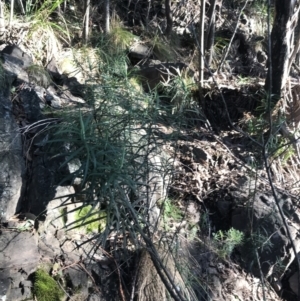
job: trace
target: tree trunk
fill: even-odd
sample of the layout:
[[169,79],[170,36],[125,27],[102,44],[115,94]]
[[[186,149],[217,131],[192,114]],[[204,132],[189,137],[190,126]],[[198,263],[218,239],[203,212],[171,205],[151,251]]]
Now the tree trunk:
[[5,31],[5,26],[4,11],[4,5],[2,1],[3,0],[0,0],[0,34],[2,35]]
[[208,68],[210,67],[212,59],[213,53],[213,49],[215,34],[215,29],[216,9],[216,1],[218,0],[211,0],[210,6],[208,11],[208,15],[209,25],[208,23],[207,33],[205,41],[205,49],[207,64]]
[[168,37],[170,37],[172,31],[173,23],[172,17],[171,4],[171,0],[165,0],[165,13],[167,25],[166,27],[165,34]]
[[204,79],[204,70],[205,66],[204,55],[204,46],[205,26],[205,8],[206,0],[201,0],[200,17],[199,39],[199,47],[200,45],[199,54],[199,86],[200,96],[202,99],[202,91]]
[[10,13],[9,26],[11,29],[13,18],[14,4],[14,0],[11,0],[11,6]]
[[90,0],[86,0],[85,15],[85,20],[84,37],[84,42],[86,43],[88,42],[89,34],[89,23],[90,19],[89,21],[90,15]]
[[105,0],[105,32],[107,35],[110,31],[110,0]]
[[289,69],[289,60],[291,53],[292,41],[292,37],[293,31],[291,27],[291,17],[293,13],[295,1],[293,0],[276,0],[275,5],[275,13],[274,24],[272,29],[271,38],[271,57],[270,55],[269,60],[268,72],[265,84],[265,88],[270,94],[272,96],[271,109],[273,108],[281,97],[281,92],[283,87],[285,86],[288,75]]

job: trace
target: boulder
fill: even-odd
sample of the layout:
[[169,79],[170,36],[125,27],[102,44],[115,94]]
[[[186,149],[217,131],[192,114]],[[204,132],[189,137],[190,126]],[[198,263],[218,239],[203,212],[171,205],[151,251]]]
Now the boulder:
[[[288,236],[274,198],[271,194],[257,192],[253,198],[253,202],[247,202],[248,206],[239,206],[232,210],[232,227],[238,230],[243,231],[248,239],[241,249],[241,254],[243,259],[254,274],[259,277],[260,272],[255,259],[255,251],[257,250],[260,260],[261,269],[265,276],[275,276],[280,279],[296,257],[291,247]],[[300,229],[299,216],[297,212],[294,208],[293,200],[285,195],[278,195],[280,202],[280,206],[288,223],[289,230],[297,252],[300,252],[300,243],[297,238],[297,234]],[[286,269],[279,274],[274,275],[274,270],[279,261]],[[256,243],[260,247],[255,247]]]
[[[179,76],[184,69],[188,69],[188,65],[178,62],[180,63],[163,63],[151,66],[143,67],[137,71],[137,74],[141,81],[145,90],[146,91],[150,91],[154,89],[160,82],[167,82],[173,79],[175,75],[176,76]],[[192,73],[189,75],[193,75],[193,72],[189,72]]]
[[12,45],[8,45],[0,52],[2,53],[10,55],[20,60],[22,63],[23,68],[25,68],[33,64],[33,61],[31,57],[26,53],[18,46],[14,44],[10,44]]
[[22,185],[23,185],[24,163],[22,155],[22,150],[21,135],[16,122],[12,113],[12,104],[10,100],[2,95],[0,95],[0,133],[1,145],[0,168],[0,218],[6,220],[13,216],[18,209],[18,205],[21,195]]
[[5,231],[0,236],[0,244],[1,248],[0,257],[0,298],[6,297],[5,301],[19,301],[27,299],[31,296],[31,282],[28,277],[37,269],[40,257],[38,252],[37,241],[37,235],[29,232]]

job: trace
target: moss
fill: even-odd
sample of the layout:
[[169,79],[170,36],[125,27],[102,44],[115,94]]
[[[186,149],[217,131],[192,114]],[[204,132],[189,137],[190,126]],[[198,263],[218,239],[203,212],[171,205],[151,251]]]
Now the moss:
[[57,301],[61,300],[64,295],[64,293],[55,280],[45,271],[41,269],[38,269],[35,273],[33,292],[37,300],[38,301]]

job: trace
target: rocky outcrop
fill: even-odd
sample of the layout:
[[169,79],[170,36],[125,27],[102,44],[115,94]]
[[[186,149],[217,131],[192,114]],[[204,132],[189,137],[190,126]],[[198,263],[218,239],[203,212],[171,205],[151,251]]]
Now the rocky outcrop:
[[[7,208],[2,216],[1,225],[0,244],[2,248],[0,268],[3,272],[0,281],[0,298],[10,301],[19,301],[31,298],[34,287],[34,274],[38,267],[43,266],[51,276],[60,276],[62,282],[66,281],[70,289],[69,300],[96,300],[100,298],[99,283],[104,288],[101,294],[106,296],[107,300],[117,300],[117,291],[116,275],[113,271],[117,268],[111,261],[104,257],[102,252],[93,241],[81,247],[78,246],[92,236],[86,236],[86,232],[77,229],[66,232],[64,228],[69,225],[76,226],[76,216],[75,211],[78,206],[82,206],[81,202],[72,203],[68,197],[76,194],[71,184],[77,184],[76,179],[64,182],[64,186],[59,186],[63,178],[80,167],[80,160],[73,167],[71,163],[62,168],[65,158],[61,157],[53,158],[48,155],[47,142],[50,136],[44,130],[48,125],[60,121],[54,118],[48,118],[43,115],[43,110],[47,105],[58,109],[71,100],[84,103],[76,89],[82,93],[83,89],[75,79],[64,79],[56,74],[56,80],[62,80],[68,91],[61,94],[54,86],[46,87],[39,86],[32,82],[33,76],[29,77],[24,66],[28,67],[28,60],[22,62],[22,56],[19,48],[14,49],[8,48],[11,52],[5,51],[1,54],[5,60],[3,66],[6,71],[9,82],[16,90],[13,106],[9,98],[10,94],[9,85],[4,93],[3,108],[3,136],[7,137],[7,152],[3,159],[2,176],[10,180],[6,185],[3,196],[7,195],[9,198],[2,197],[3,204],[0,208]],[[160,212],[156,202],[165,197],[167,192],[165,184],[167,173],[165,167],[168,156],[160,150],[155,150],[152,155],[147,157],[146,148],[141,148],[139,155],[150,161],[142,165],[144,169],[139,171],[143,178],[136,177],[136,182],[146,181],[148,185],[143,185],[135,191],[140,202],[146,205],[150,209],[149,228],[153,229],[157,224]],[[144,133],[137,131],[135,139],[138,144]],[[64,145],[56,145],[58,151],[65,152]],[[105,276],[108,271],[111,277]],[[147,174],[150,165],[151,172]]]
[[[33,274],[42,263],[47,266],[48,271],[53,270],[53,265],[57,256],[65,259],[59,262],[61,269],[65,261],[71,266],[65,269],[64,275],[70,279],[70,286],[79,291],[79,284],[85,289],[80,291],[81,300],[87,300],[89,295],[87,274],[80,266],[80,258],[88,250],[74,251],[76,245],[71,243],[72,237],[66,235],[63,229],[64,224],[59,207],[64,201],[63,195],[75,193],[70,186],[61,187],[56,184],[61,180],[54,175],[61,164],[59,160],[51,160],[41,152],[47,141],[47,135],[42,133],[49,121],[43,114],[41,109],[50,104],[45,102],[46,93],[40,94],[38,86],[30,81],[26,68],[32,64],[30,57],[22,52],[19,47],[11,45],[4,48],[1,54],[3,61],[0,78],[1,91],[0,122],[1,151],[0,166],[0,249],[0,300],[12,301],[31,300],[34,283]],[[11,95],[11,87],[15,88],[16,94]],[[69,300],[80,300],[73,297]],[[93,281],[89,286],[94,286]],[[65,104],[68,101],[60,101]],[[56,93],[55,97],[60,97]]]
[[[255,239],[264,241],[263,247],[255,249],[255,245],[251,245],[251,242],[247,244],[241,249],[241,253],[248,266],[252,266],[251,271],[258,276],[260,272],[255,261],[255,254],[248,251],[258,252],[261,264],[261,269],[265,276],[277,279],[281,279],[288,268],[295,258],[295,255],[291,247],[290,242],[273,196],[261,193],[256,193],[253,200],[249,206],[238,206],[232,213],[232,227],[241,231],[253,239],[253,244],[257,243]],[[295,209],[295,202],[290,198],[285,195],[279,195],[281,209],[285,216],[285,218],[289,225],[289,230],[297,252],[300,252],[300,243],[297,238],[298,232],[300,228],[300,217]],[[286,268],[283,270],[276,270],[276,265],[280,263]]]
[[37,243],[38,237],[36,233],[26,232],[20,232],[11,230],[3,232],[0,236],[0,244],[1,248],[0,257],[0,271],[1,269],[0,278],[0,298],[6,298],[5,301],[18,301],[27,299],[31,297],[31,290],[32,284],[30,280],[28,283],[28,278],[36,269],[39,263],[40,255],[38,251]]
[[13,216],[19,207],[19,203],[23,182],[23,176],[25,171],[22,153],[21,133],[13,114],[13,105],[10,99],[10,87],[12,83],[17,77],[17,71],[24,75],[20,66],[12,60],[10,61],[7,60],[3,65],[0,71],[0,84],[1,88],[0,101],[1,102],[0,109],[0,131],[1,145],[0,168],[0,218],[6,220]]

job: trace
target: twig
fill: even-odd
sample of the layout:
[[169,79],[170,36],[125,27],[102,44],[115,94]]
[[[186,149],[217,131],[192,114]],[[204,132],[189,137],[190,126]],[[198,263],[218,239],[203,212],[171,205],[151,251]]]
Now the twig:
[[132,217],[136,224],[139,229],[139,231],[148,248],[149,254],[152,260],[154,266],[156,270],[167,290],[171,296],[175,301],[184,301],[184,300],[180,293],[177,289],[175,284],[164,265],[162,263],[160,259],[156,249],[152,241],[149,236],[147,236],[141,228],[137,217],[135,212],[130,203],[130,200],[125,198],[126,201],[127,199],[128,207],[131,212],[130,212]]
[[[137,263],[134,273],[134,275],[132,283],[133,283],[132,288],[130,299],[129,301],[133,301],[134,299],[135,292],[136,280],[138,272],[138,266],[139,266]],[[139,259],[140,261],[140,258]]]
[[101,296],[101,293],[97,286],[97,285],[92,275],[91,275],[80,261],[76,262],[75,262],[66,266],[62,267],[59,271],[62,271],[73,266],[77,266],[76,265],[83,269],[85,271],[92,281],[95,287],[95,289]]
[[[276,190],[273,184],[270,170],[270,166],[268,161],[268,157],[266,153],[266,148],[264,148],[263,151],[263,157],[268,178],[271,189],[274,199],[285,229],[293,250],[295,257],[297,261],[298,269],[298,278],[299,278],[300,278],[300,260],[298,256],[296,248],[294,243],[285,217],[281,207],[279,203],[279,200],[277,195]],[[300,285],[298,288],[298,296],[297,300],[300,301],[300,294],[299,296]],[[298,283],[300,283],[299,281],[300,280],[298,279]]]
[[258,254],[257,249],[255,251],[257,263],[259,267],[260,276],[262,285],[263,300],[266,301],[265,290],[264,276],[262,272],[261,266]]
[[103,253],[111,259],[114,263],[116,267],[117,272],[119,281],[119,287],[120,293],[122,300],[122,301],[126,301],[126,300],[122,286],[121,276],[119,267],[114,257],[111,255],[101,247],[99,245],[99,247]]
[[59,281],[56,281],[56,282],[66,295],[68,298],[72,298],[71,297],[63,287]]
[[81,262],[78,262],[78,264],[88,275],[91,279],[93,283],[95,286],[96,291],[101,295],[101,293],[97,286],[97,285],[92,275],[87,270]]
[[249,0],[246,0],[246,1],[239,14],[237,22],[232,36],[228,46],[226,52],[223,57],[219,66],[217,70],[218,73],[221,69],[225,60],[226,59],[232,44],[233,40],[234,39],[239,25],[239,21],[242,14],[245,8],[246,7]]

